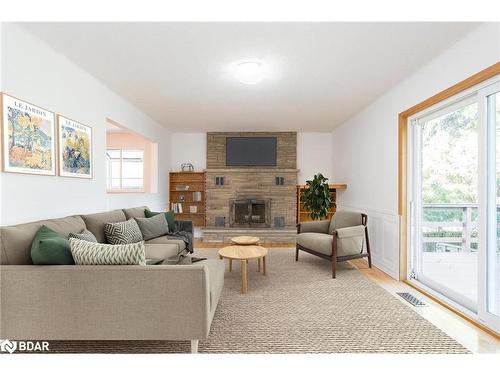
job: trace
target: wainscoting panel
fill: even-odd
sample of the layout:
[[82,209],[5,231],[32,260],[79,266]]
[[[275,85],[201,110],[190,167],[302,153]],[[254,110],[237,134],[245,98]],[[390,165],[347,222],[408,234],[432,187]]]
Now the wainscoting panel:
[[399,274],[399,220],[398,215],[387,211],[368,209],[353,206],[339,205],[338,210],[360,211],[368,214],[368,229],[371,248],[373,265],[380,269],[392,277],[398,280]]

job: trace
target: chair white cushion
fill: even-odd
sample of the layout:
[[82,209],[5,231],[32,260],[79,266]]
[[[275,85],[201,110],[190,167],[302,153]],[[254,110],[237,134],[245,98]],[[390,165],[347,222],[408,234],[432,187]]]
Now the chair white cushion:
[[311,250],[330,256],[332,255],[332,243],[333,237],[332,235],[321,233],[307,232],[298,234],[296,240],[299,245]]

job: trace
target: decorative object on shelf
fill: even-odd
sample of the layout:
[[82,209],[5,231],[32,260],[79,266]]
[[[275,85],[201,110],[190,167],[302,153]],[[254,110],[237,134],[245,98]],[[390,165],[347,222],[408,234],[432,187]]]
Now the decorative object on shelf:
[[[297,223],[305,222],[313,220],[310,215],[310,210],[306,209],[304,204],[302,198],[305,192],[308,188],[308,185],[297,185],[297,218],[296,216]],[[332,204],[328,210],[326,218],[327,220],[331,219],[336,211],[337,190],[343,190],[347,189],[347,184],[340,184],[329,184],[328,188],[331,199]]]
[[182,163],[181,166],[181,171],[184,172],[194,172],[194,168],[193,164],[189,163]]
[[189,185],[177,185],[175,188],[175,190],[180,191],[188,191],[190,187]]
[[185,202],[185,196],[183,195],[179,195],[179,201],[181,202]]
[[190,206],[190,213],[195,213],[199,212],[197,210],[197,206]]
[[2,123],[3,145],[3,171],[10,172],[46,175],[56,175],[55,148],[55,114],[47,110],[24,101],[2,93]]
[[312,180],[307,180],[306,183],[307,189],[303,192],[302,201],[306,210],[310,211],[310,215],[313,220],[319,220],[327,217],[328,211],[332,205],[332,201],[329,189],[328,178],[325,177],[320,173],[314,176]]
[[57,116],[58,128],[58,139],[59,175],[66,177],[91,178],[93,173],[92,168],[92,128],[60,115]]
[[198,191],[197,192],[193,192],[193,201],[196,202],[201,202],[202,200],[202,193]]

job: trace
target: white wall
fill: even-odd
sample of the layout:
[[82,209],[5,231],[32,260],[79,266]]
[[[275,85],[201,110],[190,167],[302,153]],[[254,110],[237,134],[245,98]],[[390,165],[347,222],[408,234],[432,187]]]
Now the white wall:
[[397,186],[398,144],[398,114],[410,107],[500,60],[500,29],[498,24],[491,23],[482,25],[377,100],[354,117],[333,131],[333,179],[348,183],[348,189],[339,195],[339,207],[364,210],[370,215],[369,221],[374,253],[374,264],[394,277],[398,276],[399,253],[398,242],[399,218],[397,214],[398,191]]
[[206,141],[207,135],[204,133],[173,133],[171,137],[171,147],[170,152],[171,158],[170,171],[179,171],[182,163],[192,163],[196,171],[203,171],[206,167]]
[[299,184],[304,184],[306,180],[311,179],[316,173],[321,173],[330,180],[331,183],[338,183],[343,181],[334,181],[332,174],[333,162],[332,138],[330,133],[313,132],[309,133],[297,133],[297,168],[300,169],[298,176],[298,180]]
[[[298,176],[299,183],[303,184],[308,179],[312,178],[314,174],[320,172],[329,178],[332,174],[332,167],[333,159],[332,152],[331,133],[309,132],[309,133],[297,133],[297,168],[300,169]],[[171,139],[172,139],[171,152],[171,170],[180,170],[181,163],[186,162],[192,163],[198,172],[206,168],[206,133],[173,133]]]
[[[1,224],[5,225],[45,218],[51,218],[72,214],[96,212],[114,208],[148,205],[153,209],[162,209],[168,200],[167,176],[170,165],[170,133],[131,104],[110,90],[89,74],[18,25],[5,23],[1,34],[2,46],[1,84],[4,92],[53,111],[64,114],[92,127],[93,137],[94,178],[90,180],[47,176],[38,176],[2,173],[2,199]],[[106,116],[159,144],[159,171],[158,194],[106,194],[105,167],[105,149],[106,141],[105,122]]]

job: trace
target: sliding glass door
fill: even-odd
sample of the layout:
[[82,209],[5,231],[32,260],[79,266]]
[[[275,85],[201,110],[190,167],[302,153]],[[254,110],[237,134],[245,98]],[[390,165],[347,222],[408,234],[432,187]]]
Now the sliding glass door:
[[411,198],[409,204],[409,247],[411,251],[408,274],[411,282],[415,282],[479,319],[494,329],[499,330],[500,302],[500,87],[498,78],[461,94],[410,118],[409,145],[410,152],[408,185]]
[[477,219],[478,197],[478,105],[473,98],[468,98],[417,120],[413,127],[418,143],[414,152],[418,153],[415,166],[417,173],[415,195],[418,205],[414,207],[417,220],[415,250],[414,278],[461,304],[473,311],[477,311]]
[[499,330],[500,312],[500,82],[485,88],[479,94],[485,98],[484,119],[486,126],[486,213],[485,225],[486,229],[485,252],[482,261],[482,274],[485,282],[485,286],[483,290],[485,304],[481,310],[481,315],[488,324],[495,327],[497,331]]

